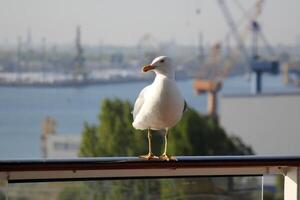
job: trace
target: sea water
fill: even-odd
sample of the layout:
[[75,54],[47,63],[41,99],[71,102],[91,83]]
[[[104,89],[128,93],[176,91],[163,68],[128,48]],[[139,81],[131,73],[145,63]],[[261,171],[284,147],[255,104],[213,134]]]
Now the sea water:
[[[41,158],[40,141],[40,137],[42,130],[42,122],[48,116],[53,117],[57,123],[57,134],[81,134],[83,128],[84,122],[93,123],[98,123],[98,117],[102,100],[106,98],[118,98],[131,101],[133,103],[139,92],[142,88],[149,84],[149,82],[133,82],[131,83],[96,85],[84,87],[55,87],[51,88],[31,87],[0,87],[0,159],[23,158]],[[200,112],[206,112],[206,95],[198,96],[194,92],[192,87],[193,81],[190,80],[186,81],[178,81],[178,85],[189,106],[194,108]],[[225,81],[222,93],[229,94],[250,94],[250,83],[243,77],[233,77]],[[275,77],[271,76],[264,76],[264,91],[270,92],[281,91],[300,91],[296,88],[282,85],[280,76]]]

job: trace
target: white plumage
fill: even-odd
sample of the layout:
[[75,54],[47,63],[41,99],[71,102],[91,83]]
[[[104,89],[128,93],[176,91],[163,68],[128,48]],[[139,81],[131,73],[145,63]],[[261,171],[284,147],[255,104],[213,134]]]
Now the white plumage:
[[[175,79],[175,70],[172,65],[171,59],[165,56],[160,56],[153,60],[153,62],[149,65],[144,66],[143,70],[144,72],[151,71],[155,72],[156,76],[152,84],[144,88],[140,93],[135,103],[133,112],[133,116],[134,120],[132,124],[134,128],[142,130],[148,129],[149,148],[149,154],[145,156],[147,159],[151,159],[150,152],[152,155],[151,148],[150,133],[150,129],[157,130],[166,129],[166,138],[167,136],[168,129],[174,126],[178,123],[182,116],[185,105],[185,102],[176,84]],[[169,158],[164,151],[165,155],[169,161]],[[166,151],[166,145],[165,148]]]

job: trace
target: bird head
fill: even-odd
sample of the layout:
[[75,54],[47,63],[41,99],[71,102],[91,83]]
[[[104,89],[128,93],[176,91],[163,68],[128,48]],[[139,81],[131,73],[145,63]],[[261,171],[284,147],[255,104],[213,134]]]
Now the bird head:
[[172,65],[172,62],[170,58],[166,56],[159,56],[153,60],[151,64],[147,65],[144,66],[142,70],[144,72],[152,71],[156,73],[157,74],[161,74],[166,76],[170,78],[174,78],[175,76],[175,70]]

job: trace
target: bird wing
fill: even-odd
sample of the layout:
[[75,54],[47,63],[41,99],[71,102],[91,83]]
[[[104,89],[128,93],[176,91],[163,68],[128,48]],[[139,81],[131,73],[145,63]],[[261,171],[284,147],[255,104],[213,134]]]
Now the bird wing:
[[133,118],[134,120],[135,118],[141,109],[143,104],[144,104],[145,98],[145,92],[148,90],[149,86],[148,86],[144,88],[140,93],[137,98],[135,102],[133,112],[132,110]]

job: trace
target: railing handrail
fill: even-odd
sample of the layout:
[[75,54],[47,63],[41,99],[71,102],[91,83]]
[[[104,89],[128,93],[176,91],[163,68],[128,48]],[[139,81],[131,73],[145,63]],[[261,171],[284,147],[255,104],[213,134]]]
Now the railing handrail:
[[300,156],[178,156],[177,161],[143,160],[136,157],[111,157],[89,158],[63,159],[33,159],[11,160],[0,160],[0,183],[4,182],[9,183],[52,181],[69,181],[105,179],[151,178],[165,178],[170,177],[175,178],[179,177],[220,176],[252,175],[281,174],[285,176],[284,195],[285,200],[298,199],[300,193],[299,189],[300,175]]
[[87,158],[65,159],[34,159],[12,160],[0,160],[0,179],[10,182],[30,182],[49,181],[80,180],[107,179],[154,178],[177,177],[210,176],[262,175],[267,174],[285,174],[289,168],[299,168],[300,164],[300,156],[178,156],[176,161],[144,160],[137,157],[103,157]]
[[257,167],[261,166],[270,167],[300,167],[300,156],[262,156],[252,155],[250,156],[178,156],[176,161],[163,161],[158,159],[148,160],[141,159],[137,157],[90,157],[58,159],[18,159],[0,160],[0,171],[36,171],[51,170],[58,171],[63,169],[66,170],[86,170],[109,169],[130,169],[151,168],[149,169],[165,167],[166,168],[178,168],[203,167],[207,168],[222,167]]

